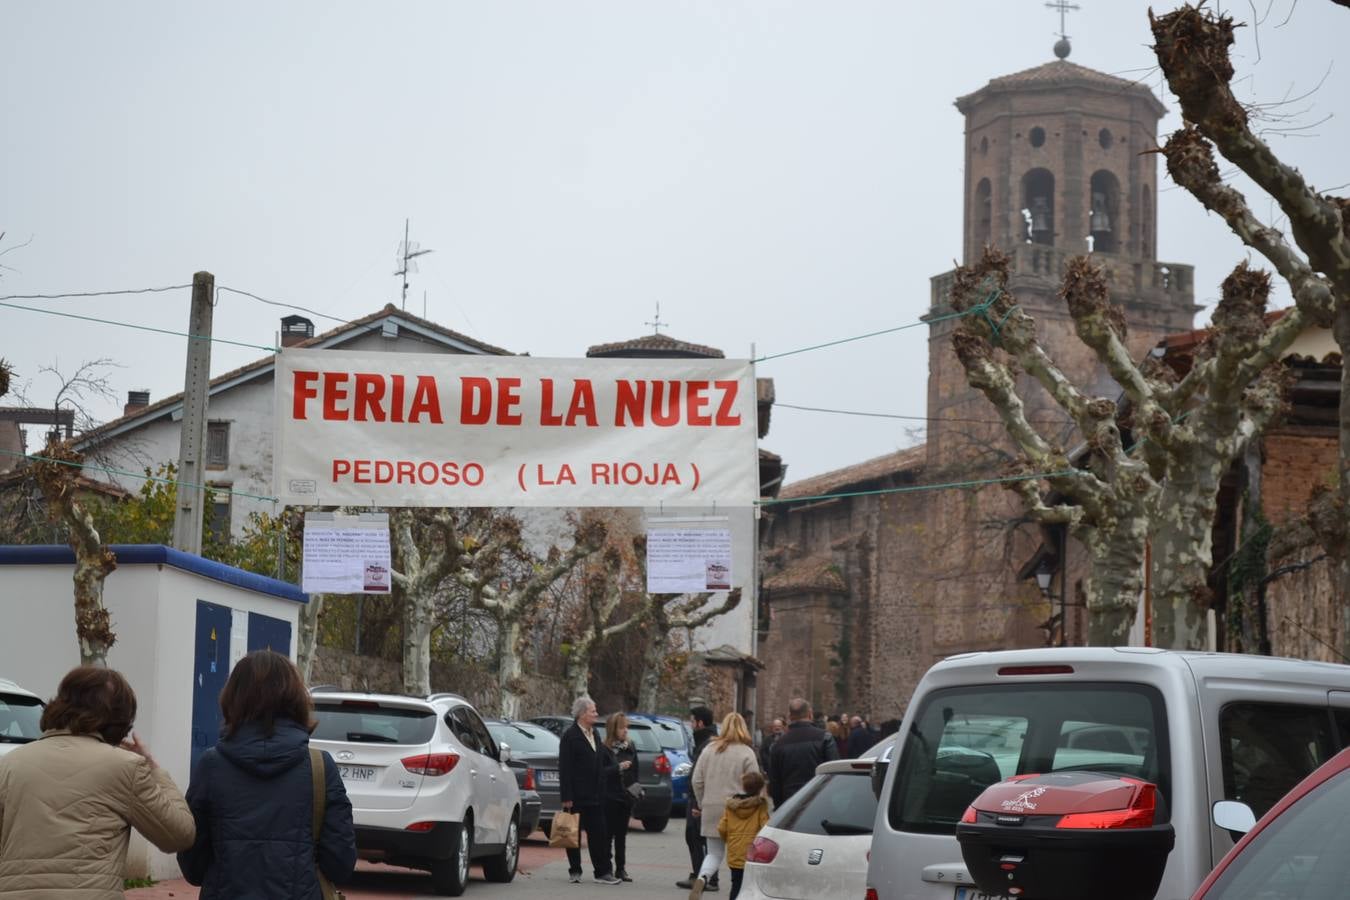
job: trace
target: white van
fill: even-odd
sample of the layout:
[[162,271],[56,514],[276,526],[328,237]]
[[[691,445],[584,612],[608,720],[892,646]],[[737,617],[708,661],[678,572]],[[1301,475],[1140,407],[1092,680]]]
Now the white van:
[[964,865],[954,829],[972,801],[991,784],[1015,775],[1077,769],[1118,773],[1152,782],[1158,786],[1157,823],[1171,822],[1177,839],[1156,897],[1160,900],[1186,900],[1234,843],[1233,833],[1213,824],[1213,804],[1224,799],[1247,804],[1258,818],[1305,776],[1350,743],[1350,666],[1242,655],[1170,652],[1147,648],[1056,648],[959,655],[936,664],[925,674],[911,700],[881,785],[867,879],[867,900],[995,900],[976,888]]

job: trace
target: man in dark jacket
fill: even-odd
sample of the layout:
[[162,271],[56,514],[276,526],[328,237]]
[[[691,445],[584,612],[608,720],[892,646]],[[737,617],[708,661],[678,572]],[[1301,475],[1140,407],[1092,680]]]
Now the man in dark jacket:
[[[685,837],[691,860],[691,873],[687,879],[676,882],[677,888],[691,889],[706,853],[706,841],[701,832],[701,814],[691,788],[689,792],[685,823]],[[690,761],[690,772],[695,767],[704,748],[716,734],[713,724],[713,712],[704,705],[690,709],[690,724],[693,731],[694,748]],[[717,891],[719,887],[715,873],[705,884],[704,891]]]
[[785,734],[775,742],[770,754],[769,770],[770,794],[777,808],[814,777],[816,768],[821,762],[840,759],[839,747],[828,733],[812,724],[813,712],[809,703],[803,698],[795,698],[789,702],[789,725]]
[[848,744],[849,756],[853,758],[860,758],[878,742],[879,737],[860,716],[856,715],[852,717]]
[[[585,833],[595,881],[602,884],[617,885],[623,882],[613,874],[610,848],[604,814],[604,767],[608,752],[595,736],[593,727],[598,717],[595,703],[588,696],[581,696],[574,702],[572,711],[575,722],[563,733],[559,747],[559,781],[561,805],[563,810],[579,814],[581,828]],[[568,848],[569,878],[572,883],[580,883],[583,873],[580,849]]]

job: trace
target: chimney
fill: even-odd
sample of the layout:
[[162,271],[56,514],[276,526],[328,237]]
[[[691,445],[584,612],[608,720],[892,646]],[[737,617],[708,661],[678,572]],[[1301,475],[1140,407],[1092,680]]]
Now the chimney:
[[293,346],[314,337],[314,326],[312,321],[299,315],[289,315],[281,318],[281,344],[283,348]]
[[124,407],[124,415],[130,414],[149,405],[150,399],[150,394],[149,390],[129,390],[127,397],[127,401]]

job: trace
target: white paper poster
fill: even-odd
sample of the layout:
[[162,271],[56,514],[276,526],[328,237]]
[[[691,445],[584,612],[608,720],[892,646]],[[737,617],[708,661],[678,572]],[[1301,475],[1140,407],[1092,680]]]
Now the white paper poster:
[[352,594],[356,593],[389,594],[392,586],[390,540],[387,514],[368,513],[355,516],[319,513],[306,515],[303,544],[302,589],[310,593]]
[[730,529],[663,529],[648,530],[647,539],[647,592],[652,593],[693,593],[730,590],[732,583],[732,542]]
[[757,400],[752,363],[742,359],[550,359],[514,356],[372,352],[292,348],[281,351],[276,363],[274,490],[284,504],[301,506],[548,507],[636,506],[671,507],[752,506],[758,497]]

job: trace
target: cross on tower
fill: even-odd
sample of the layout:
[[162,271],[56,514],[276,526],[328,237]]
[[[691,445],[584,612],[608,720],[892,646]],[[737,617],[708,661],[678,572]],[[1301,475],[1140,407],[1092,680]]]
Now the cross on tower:
[[656,313],[653,321],[644,322],[644,324],[652,326],[655,334],[660,334],[660,328],[664,325],[668,326],[669,322],[662,322],[660,319],[660,305],[658,300],[656,306]]
[[1054,2],[1046,2],[1045,7],[1059,11],[1061,23],[1059,35],[1061,39],[1067,39],[1066,28],[1066,13],[1072,10],[1076,11],[1082,8],[1076,4],[1070,3],[1065,0],[1054,0]]

